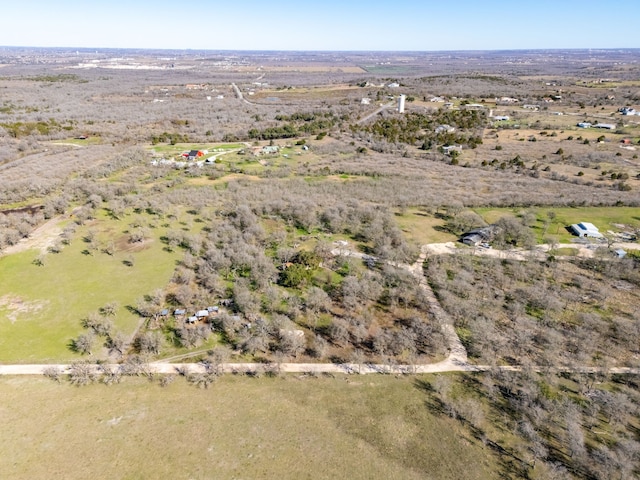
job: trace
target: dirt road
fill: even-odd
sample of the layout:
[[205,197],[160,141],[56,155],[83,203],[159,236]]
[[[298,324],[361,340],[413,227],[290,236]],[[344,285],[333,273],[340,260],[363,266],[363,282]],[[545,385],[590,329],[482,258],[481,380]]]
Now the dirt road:
[[62,233],[62,229],[60,225],[64,217],[54,217],[37,228],[26,238],[21,239],[17,244],[7,247],[0,252],[0,256],[10,255],[32,249],[39,249],[42,253],[46,253],[48,248],[53,244],[58,236]]
[[[338,364],[328,363],[274,363],[270,364],[256,363],[225,363],[220,365],[219,372],[224,373],[246,373],[272,371],[284,373],[318,374],[417,374],[455,372],[512,371],[521,371],[524,367],[516,366],[496,366],[461,364],[452,363],[448,359],[441,362],[425,365],[394,365],[365,363],[361,364],[349,363]],[[25,365],[0,365],[0,375],[44,375],[48,369],[55,368],[62,375],[69,375],[72,371],[72,364],[29,364]],[[609,368],[584,366],[571,368],[567,367],[558,368],[533,366],[526,369],[539,372],[541,371],[621,374],[640,375],[640,368],[618,367]],[[145,365],[146,371],[155,374],[196,373],[206,373],[206,366],[201,363],[150,363]],[[94,373],[102,373],[102,368],[107,367],[114,372],[124,368],[122,364],[109,364],[105,365],[91,364]]]

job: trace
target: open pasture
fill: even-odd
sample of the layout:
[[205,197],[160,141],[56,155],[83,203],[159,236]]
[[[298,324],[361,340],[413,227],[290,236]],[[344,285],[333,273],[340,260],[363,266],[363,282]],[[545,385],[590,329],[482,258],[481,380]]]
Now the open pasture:
[[229,479],[234,478],[330,479],[339,478],[366,479],[436,479],[441,480],[498,478],[500,467],[497,457],[452,419],[434,414],[425,403],[428,394],[416,387],[413,379],[397,379],[389,376],[320,378],[294,377],[253,379],[227,376],[206,390],[189,386],[180,378],[164,389],[141,378],[128,378],[121,385],[78,388],[41,379],[0,378],[0,419],[5,426],[1,440],[0,474],[11,479],[154,478]]

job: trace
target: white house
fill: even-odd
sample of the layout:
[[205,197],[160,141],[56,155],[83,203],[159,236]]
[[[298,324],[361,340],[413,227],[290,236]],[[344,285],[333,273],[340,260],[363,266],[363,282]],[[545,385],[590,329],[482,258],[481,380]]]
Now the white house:
[[446,124],[443,124],[436,127],[435,132],[436,134],[445,133],[451,133],[455,131],[455,128],[451,126]]
[[445,155],[451,155],[453,151],[454,152],[461,153],[462,151],[462,146],[458,145],[447,145],[442,147],[442,150]]

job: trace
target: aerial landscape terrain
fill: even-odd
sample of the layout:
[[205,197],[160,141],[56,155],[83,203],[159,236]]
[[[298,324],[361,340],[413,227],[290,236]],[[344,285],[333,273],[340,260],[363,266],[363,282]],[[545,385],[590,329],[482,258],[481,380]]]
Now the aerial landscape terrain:
[[0,423],[0,479],[116,478],[583,479],[633,479],[640,474],[640,48],[400,52],[380,51],[189,50],[100,48],[0,47]]

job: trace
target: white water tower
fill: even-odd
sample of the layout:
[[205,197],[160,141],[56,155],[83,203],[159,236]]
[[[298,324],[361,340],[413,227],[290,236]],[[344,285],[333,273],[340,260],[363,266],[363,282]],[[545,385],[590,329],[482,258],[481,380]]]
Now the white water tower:
[[405,105],[406,95],[402,94],[404,95],[400,95],[398,99],[398,112],[400,113],[404,113],[405,109]]

